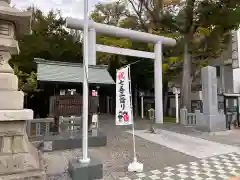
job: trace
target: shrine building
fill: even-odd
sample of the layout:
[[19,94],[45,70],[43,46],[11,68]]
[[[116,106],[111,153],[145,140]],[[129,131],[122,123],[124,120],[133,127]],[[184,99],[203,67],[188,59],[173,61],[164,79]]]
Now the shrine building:
[[[33,109],[35,113],[35,117],[38,116],[42,118],[48,117],[50,109],[50,97],[54,96],[65,95],[71,95],[78,94],[82,95],[83,71],[83,65],[80,63],[74,63],[57,61],[53,61],[37,58],[34,59],[37,65],[37,75],[38,89],[40,90],[32,100],[28,101],[29,103],[28,107]],[[99,113],[114,113],[115,107],[115,82],[111,76],[108,71],[108,66],[102,65],[89,65],[88,75],[89,89],[89,96],[98,96],[99,108]]]

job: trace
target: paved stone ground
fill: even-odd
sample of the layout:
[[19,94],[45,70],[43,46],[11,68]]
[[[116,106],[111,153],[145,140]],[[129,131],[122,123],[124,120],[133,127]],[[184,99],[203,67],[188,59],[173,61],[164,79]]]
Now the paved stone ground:
[[[199,162],[199,159],[192,157],[171,149],[137,137],[136,138],[137,155],[139,159],[144,165],[144,174],[147,176],[142,179],[134,173],[127,173],[127,166],[132,160],[132,135],[126,132],[131,127],[121,126],[115,126],[114,118],[105,116],[100,119],[100,128],[106,133],[108,140],[106,147],[96,148],[91,148],[89,151],[90,155],[102,160],[104,168],[104,176],[103,180],[116,180],[122,178],[128,179],[144,180],[148,177],[155,179],[165,178],[165,180],[172,180],[162,176],[158,177],[150,175],[156,175],[159,171],[163,173],[166,172],[164,168],[168,167],[177,171],[182,168],[175,168],[180,164],[184,164],[189,167],[189,162],[193,162],[194,164]],[[67,172],[68,161],[76,158],[81,157],[81,149],[76,149],[74,150],[49,152],[44,154],[45,165],[49,180],[69,180]],[[156,125],[160,128],[176,132],[206,139],[218,142],[222,142],[218,135],[213,138],[213,135],[196,131],[191,128],[187,128],[170,124],[163,125]],[[148,121],[138,121],[135,127],[140,130],[148,127]],[[227,156],[239,159],[239,154],[230,154],[225,156]],[[237,169],[239,169],[239,162],[237,159],[235,163]],[[174,175],[180,180],[182,177]],[[230,141],[228,144],[233,145]],[[207,179],[209,180],[215,180],[214,179]],[[240,144],[240,138],[239,140],[239,146]],[[191,174],[193,172],[187,172]],[[187,175],[189,179],[191,177]]]
[[120,178],[120,180],[155,180],[159,179],[166,180],[227,180],[232,177],[240,175],[240,154],[238,153],[231,153],[229,154],[216,156],[214,157],[203,159],[194,162],[190,162],[185,164],[179,164],[175,166],[162,168],[163,169],[157,169],[150,171],[146,173],[138,173],[131,176],[128,176]]
[[[238,138],[240,135],[240,129],[230,130],[225,131],[221,132],[214,133],[210,133],[198,131],[193,128],[189,127],[185,127],[181,125],[167,123],[159,125],[161,124],[154,125],[158,128],[175,132],[192,136],[197,137],[208,140],[225,144],[237,146],[240,146],[240,138]],[[141,122],[143,123],[147,122],[145,121],[146,122]]]
[[[107,135],[107,146],[98,148],[90,148],[90,155],[94,156],[103,161],[104,171],[104,176],[103,180],[116,180],[120,177],[124,177],[133,173],[127,173],[127,168],[128,164],[132,161],[132,135],[126,132],[131,127],[121,126],[115,126],[115,120],[111,117],[105,117],[105,119],[100,121],[100,127]],[[157,168],[163,168],[167,166],[173,166],[177,164],[186,163],[192,161],[196,161],[197,158],[192,157],[157,144],[148,141],[141,138],[136,137],[136,143],[137,155],[139,159],[144,165],[144,171],[150,171]],[[70,151],[59,151],[47,153],[44,153],[45,163],[47,172],[50,180],[56,179],[61,180],[70,179],[67,175],[67,164],[70,159],[76,158],[81,156],[81,149],[77,149]],[[140,122],[136,124],[136,129],[146,129],[147,127],[146,122]]]
[[[148,141],[156,143],[185,154],[191,156],[201,159],[223,154],[231,153],[240,151],[240,148],[238,147],[233,146],[220,143],[207,140],[183,134],[177,133],[170,131],[160,129],[156,129],[154,134],[152,133],[148,133],[147,134],[145,130],[135,130],[135,135],[144,139],[148,140]],[[127,132],[132,133],[131,131],[127,131]]]

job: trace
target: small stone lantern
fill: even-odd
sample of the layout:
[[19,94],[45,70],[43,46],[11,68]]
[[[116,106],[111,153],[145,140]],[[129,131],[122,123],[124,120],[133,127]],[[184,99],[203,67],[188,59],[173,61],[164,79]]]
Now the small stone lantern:
[[23,109],[24,98],[24,94],[22,91],[18,91],[18,79],[8,62],[11,58],[11,55],[15,55],[19,53],[19,49],[18,42],[15,40],[17,36],[30,33],[31,16],[31,12],[23,12],[15,8],[10,7],[10,0],[0,0],[0,179],[12,179],[36,177],[44,178],[45,177],[38,150],[33,147],[29,141],[26,132],[26,122],[33,119],[33,111],[29,109]]
[[176,112],[176,123],[179,123],[179,100],[178,102],[179,98],[178,100],[180,93],[180,88],[176,86],[173,86],[172,91],[174,95],[175,93],[175,98]]
[[148,132],[152,133],[156,133],[156,131],[154,127],[155,112],[156,111],[152,108],[148,110],[150,123],[149,122],[149,127]]

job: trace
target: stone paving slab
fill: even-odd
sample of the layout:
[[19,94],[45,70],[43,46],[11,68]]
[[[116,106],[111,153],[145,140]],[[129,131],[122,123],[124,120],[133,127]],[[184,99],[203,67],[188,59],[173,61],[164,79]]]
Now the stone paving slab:
[[[240,129],[236,129],[223,131],[211,133],[207,132],[202,132],[195,129],[193,128],[195,127],[186,127],[182,125],[178,124],[168,123],[164,124],[155,124],[155,126],[156,128],[170,131],[191,136],[200,138],[215,142],[219,142],[219,143],[231,145],[240,147],[240,138],[238,138],[240,135]],[[144,121],[140,123],[143,124],[147,124]]]
[[131,176],[120,177],[119,180],[156,180],[160,179],[165,180],[228,180],[233,177],[240,175],[240,153],[231,153],[229,154],[221,155],[203,159],[196,161],[183,164],[179,164],[175,166],[167,167],[160,169],[155,169],[147,172],[139,173],[134,174]]
[[[191,156],[198,158],[205,158],[222,154],[230,153],[235,152],[239,152],[240,148],[215,142],[210,141],[195,137],[177,133],[170,131],[157,129],[155,134],[146,132],[146,130],[137,130],[135,131],[135,135],[142,138],[147,140],[158,144],[180,152],[185,154]],[[127,131],[128,133],[132,133],[131,131]]]

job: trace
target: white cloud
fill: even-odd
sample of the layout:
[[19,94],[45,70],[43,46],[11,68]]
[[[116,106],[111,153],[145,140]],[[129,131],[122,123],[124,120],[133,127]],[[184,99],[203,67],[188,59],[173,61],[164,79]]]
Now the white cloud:
[[[77,18],[82,18],[83,16],[83,1],[85,0],[12,0],[12,5],[16,5],[14,6],[21,9],[25,9],[33,4],[39,8],[45,13],[49,12],[52,9],[57,10],[61,10],[63,16],[69,16]],[[88,0],[89,2],[89,11],[93,10],[95,4],[99,3],[100,2],[111,2],[115,0]]]

